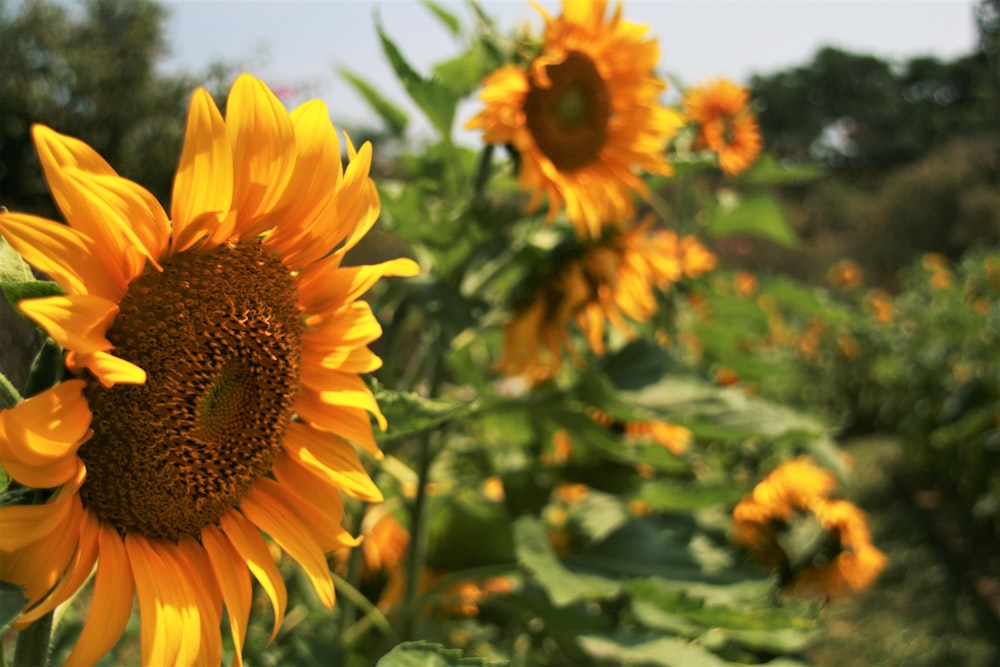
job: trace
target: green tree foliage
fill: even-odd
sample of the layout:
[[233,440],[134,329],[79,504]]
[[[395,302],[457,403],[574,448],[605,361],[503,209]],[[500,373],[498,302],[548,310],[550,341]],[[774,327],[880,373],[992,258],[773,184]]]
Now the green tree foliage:
[[751,88],[760,106],[760,122],[765,141],[780,158],[802,161],[818,161],[832,168],[864,176],[916,160],[947,139],[992,131],[1000,104],[1000,89],[985,59],[976,53],[947,62],[933,57],[919,57],[898,65],[871,55],[852,53],[828,47],[819,50],[810,63],[771,74],[753,77]]

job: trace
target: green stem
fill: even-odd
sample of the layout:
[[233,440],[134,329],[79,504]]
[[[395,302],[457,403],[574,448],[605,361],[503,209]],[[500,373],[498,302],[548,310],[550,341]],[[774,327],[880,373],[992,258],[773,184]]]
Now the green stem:
[[44,667],[48,662],[50,637],[53,623],[53,612],[50,611],[23,630],[17,633],[14,649],[13,660],[13,667]]
[[[420,580],[425,561],[426,541],[424,533],[425,509],[430,469],[434,458],[434,452],[431,445],[432,438],[437,429],[422,433],[418,440],[417,481],[416,495],[411,509],[410,532],[410,547],[407,555],[406,576],[403,603],[403,608],[408,611],[404,615],[400,632],[402,642],[411,639],[417,614],[414,603],[418,593]],[[442,345],[432,344],[430,353],[435,355],[431,366],[428,396],[432,398],[438,394],[442,378],[444,362]],[[440,331],[437,338],[444,337]]]
[[484,191],[490,175],[490,169],[494,148],[494,144],[485,144],[481,153],[474,183],[474,199],[481,197]]
[[[382,632],[386,637],[394,638],[394,632],[391,624],[385,616],[364,594],[348,581],[331,571],[331,576],[339,593],[348,601],[364,612],[365,624],[372,624]],[[345,647],[349,647],[361,636],[360,632],[365,628],[355,627],[362,623],[354,624],[352,620],[352,626],[345,626],[341,639]]]
[[0,396],[6,404],[7,407],[12,407],[22,400],[21,395],[7,377],[2,373],[0,373]]

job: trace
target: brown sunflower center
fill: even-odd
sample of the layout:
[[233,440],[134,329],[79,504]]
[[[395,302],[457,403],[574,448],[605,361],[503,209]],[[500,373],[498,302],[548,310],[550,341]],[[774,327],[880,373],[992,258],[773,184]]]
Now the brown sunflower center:
[[570,51],[563,62],[545,67],[551,83],[551,87],[541,87],[533,80],[524,102],[526,124],[540,150],[562,172],[572,172],[593,163],[598,157],[607,140],[611,106],[608,90],[594,63],[588,56],[576,51]]
[[205,525],[216,523],[271,466],[289,422],[299,382],[302,327],[294,281],[282,265],[257,243],[227,244],[205,253],[187,252],[165,259],[162,273],[150,267],[130,286],[107,336],[115,347],[114,354],[143,368],[148,375],[145,385],[117,385],[108,390],[91,378],[85,392],[93,414],[93,437],[78,450],[89,472],[80,494],[85,505],[122,532],[134,531],[149,538],[175,540],[184,534],[197,536]]

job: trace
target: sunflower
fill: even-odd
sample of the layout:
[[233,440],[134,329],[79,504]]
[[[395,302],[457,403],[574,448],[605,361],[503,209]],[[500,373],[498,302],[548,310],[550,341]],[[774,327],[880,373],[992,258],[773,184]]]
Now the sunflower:
[[717,154],[720,168],[727,174],[737,174],[748,168],[761,152],[762,144],[759,128],[755,117],[749,108],[747,90],[726,79],[718,79],[699,87],[693,88],[685,93],[683,103],[687,116],[699,125],[697,144]]
[[23,628],[75,594],[96,566],[90,612],[66,665],[93,664],[118,641],[138,597],[143,665],[219,664],[223,650],[219,628],[224,602],[239,666],[251,602],[251,575],[260,583],[274,608],[274,637],[286,611],[286,590],[261,531],[302,566],[326,607],[333,608],[334,592],[325,553],[358,542],[341,527],[342,493],[373,502],[381,498],[351,443],[379,457],[369,414],[384,428],[385,420],[361,376],[381,364],[367,346],[381,334],[369,305],[357,298],[383,275],[415,275],[417,266],[405,258],[368,266],[343,266],[344,255],[368,232],[380,212],[377,194],[369,175],[372,147],[347,144],[348,164],[343,168],[339,141],[322,101],[310,101],[289,114],[262,81],[242,74],[230,89],[224,118],[204,88],[193,93],[169,215],[148,191],[119,175],[87,144],[38,125],[32,134],[48,183],[68,225],[20,213],[0,214],[0,233],[25,259],[65,289],[64,295],[20,301],[19,308],[65,349],[66,379],[0,413],[0,462],[10,477],[25,486],[53,490],[46,504],[0,507],[0,579],[24,585],[29,601],[15,624]]
[[864,513],[851,503],[843,500],[828,500],[817,504],[813,509],[815,516],[826,533],[825,553],[817,561],[800,569],[785,589],[788,593],[802,597],[842,597],[848,593],[860,591],[871,585],[885,567],[887,559],[884,553],[872,544]]
[[486,77],[480,96],[486,107],[465,125],[470,129],[482,129],[484,142],[511,145],[520,155],[519,180],[522,188],[533,193],[528,208],[533,211],[547,196],[549,221],[563,208],[580,235],[599,236],[602,224],[622,222],[634,215],[633,193],[648,194],[637,170],[668,176],[673,171],[663,154],[668,142],[683,124],[682,115],[657,102],[666,84],[652,73],[659,60],[658,40],[646,37],[648,28],[622,19],[620,2],[608,16],[606,0],[582,1],[564,0],[562,14],[555,19],[536,5],[546,22],[542,50],[526,69],[508,64]]
[[[648,322],[658,310],[655,290],[662,290],[686,276],[694,278],[710,266],[703,258],[709,252],[692,236],[679,237],[673,230],[652,230],[648,220],[628,228],[610,227],[600,239],[584,241],[567,254],[567,258],[550,269],[551,274],[524,298],[505,328],[502,356],[496,366],[507,376],[525,375],[529,381],[540,382],[550,378],[562,368],[562,351],[566,350],[577,363],[580,359],[573,344],[569,327],[574,322],[584,335],[592,351],[600,356],[605,353],[608,324],[626,336],[635,335],[629,321]],[[698,262],[688,262],[689,256],[698,256]]]
[[[832,473],[816,466],[805,456],[780,466],[763,480],[733,510],[733,538],[739,545],[754,551],[762,564],[780,572],[784,592],[792,595],[814,597],[837,597],[852,591],[860,591],[871,584],[887,563],[885,555],[873,545],[863,512],[850,501],[829,498],[837,483]],[[814,531],[802,530],[808,523],[814,527]],[[795,535],[796,525],[801,529]]]

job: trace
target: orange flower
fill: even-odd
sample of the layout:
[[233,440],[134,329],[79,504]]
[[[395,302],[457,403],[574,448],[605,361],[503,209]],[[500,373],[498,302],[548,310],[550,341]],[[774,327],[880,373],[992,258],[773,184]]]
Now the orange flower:
[[843,290],[850,290],[860,285],[863,279],[863,272],[860,266],[852,260],[846,259],[837,262],[830,267],[827,272],[827,280],[833,287]]
[[747,90],[726,79],[718,79],[699,87],[693,88],[685,93],[683,102],[687,116],[699,126],[697,144],[716,153],[723,172],[732,175],[742,172],[752,164],[761,152],[762,142],[756,118],[750,110]]
[[566,260],[552,268],[552,274],[530,293],[505,327],[502,356],[495,366],[507,376],[524,375],[530,382],[537,383],[552,378],[562,368],[562,351],[566,350],[579,363],[569,330],[571,323],[577,324],[594,354],[604,354],[608,324],[627,337],[635,334],[628,321],[643,323],[651,319],[658,309],[655,290],[663,290],[683,277],[686,260],[692,265],[687,268],[691,275],[708,268],[710,254],[695,240],[689,237],[680,238],[671,230],[651,230],[648,221],[628,229],[613,229],[598,240],[584,242]]
[[758,285],[756,276],[750,272],[741,270],[736,272],[734,276],[734,287],[737,294],[743,297],[752,297],[756,292]]
[[881,324],[889,324],[893,322],[895,318],[895,310],[892,296],[884,290],[880,289],[872,289],[865,298],[865,303],[867,307],[872,313],[875,320]]

